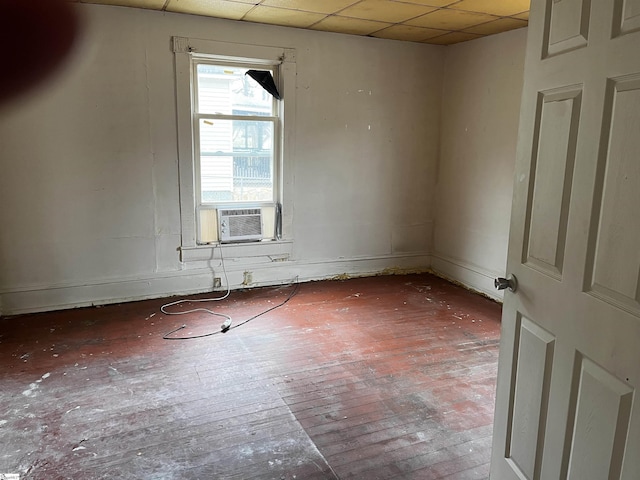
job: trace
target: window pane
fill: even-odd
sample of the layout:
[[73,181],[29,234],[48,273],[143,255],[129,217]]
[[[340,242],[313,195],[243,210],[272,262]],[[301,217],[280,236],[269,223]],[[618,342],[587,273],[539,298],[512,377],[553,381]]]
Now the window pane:
[[250,68],[204,64],[197,64],[198,99],[198,113],[240,115],[269,116],[273,115],[273,97],[267,92],[254,80],[244,73]]
[[200,157],[201,199],[202,203],[249,201],[273,201],[273,123],[268,121],[220,120],[200,119]]

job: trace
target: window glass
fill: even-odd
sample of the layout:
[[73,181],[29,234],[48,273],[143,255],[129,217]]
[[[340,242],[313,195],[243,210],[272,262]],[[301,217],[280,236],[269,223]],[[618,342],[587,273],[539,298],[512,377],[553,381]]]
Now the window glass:
[[[197,107],[195,129],[199,154],[200,204],[239,202],[274,202],[274,143],[277,111],[274,98],[255,81],[244,73],[251,68],[205,63],[196,64],[197,79]],[[267,71],[274,72],[270,66]]]
[[201,63],[197,65],[198,103],[198,113],[261,116],[272,116],[274,109],[274,98],[267,92],[254,80],[245,74],[250,68],[246,67],[214,65]]
[[200,119],[200,163],[201,197],[202,203],[256,201],[273,201],[273,122],[267,122],[236,120],[212,120]]

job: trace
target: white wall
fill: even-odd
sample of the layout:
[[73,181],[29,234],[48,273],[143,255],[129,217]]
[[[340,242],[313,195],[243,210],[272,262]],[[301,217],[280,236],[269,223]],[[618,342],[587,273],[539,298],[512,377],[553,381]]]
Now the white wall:
[[0,111],[0,313],[9,314],[209,290],[220,271],[218,262],[180,263],[180,242],[174,62],[170,41],[173,36],[296,48],[297,68],[294,186],[286,207],[293,210],[293,254],[288,262],[272,262],[267,258],[227,258],[231,284],[240,285],[245,270],[251,270],[256,284],[278,283],[299,274],[302,279],[321,278],[336,274],[375,272],[389,267],[422,268],[429,267],[434,211],[435,172],[438,154],[444,47],[440,47],[115,7],[78,4],[86,20],[85,38],[65,70],[45,87]]
[[512,188],[523,77],[524,57],[527,28],[447,47],[445,59],[443,96],[442,101],[441,147],[438,171],[436,221],[432,267],[437,272],[496,298],[500,297],[493,287],[493,278],[505,273],[512,194]]

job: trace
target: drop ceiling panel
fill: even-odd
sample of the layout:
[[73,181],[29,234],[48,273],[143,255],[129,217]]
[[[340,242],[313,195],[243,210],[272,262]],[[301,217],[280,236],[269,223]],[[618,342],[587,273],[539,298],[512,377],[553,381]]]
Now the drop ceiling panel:
[[493,21],[472,27],[465,29],[464,32],[485,35],[490,35],[527,26],[527,21],[514,18],[503,17]]
[[327,17],[314,25],[310,29],[317,30],[359,35],[368,35],[388,27],[392,26],[392,24],[368,20],[344,17],[336,15],[332,15]]
[[526,20],[528,21],[529,17],[529,11],[527,10],[528,11],[518,14],[514,15],[511,17],[516,18]]
[[529,10],[530,0],[462,0],[450,6],[452,7],[450,8],[484,13],[501,16],[509,16],[521,13]]
[[432,44],[445,45],[449,45],[479,38],[483,36],[474,34],[462,32],[452,32],[447,34],[430,39],[428,43]]
[[447,31],[433,29],[406,25],[394,25],[392,26],[374,33],[371,36],[388,39],[401,40],[407,40],[419,42],[448,33]]
[[166,11],[201,15],[208,15],[227,19],[240,20],[254,7],[251,4],[241,3],[224,0],[169,0]]
[[497,19],[498,17],[480,13],[460,11],[445,9],[441,9],[413,19],[406,22],[406,24],[444,30],[458,30],[470,27],[476,25],[489,22]]
[[293,10],[259,5],[248,12],[243,19],[244,20],[260,23],[265,23],[303,28],[309,27],[325,18],[325,15],[317,13],[306,12],[298,10]]
[[328,14],[332,14],[341,10],[358,2],[358,0],[324,0],[320,1],[316,0],[263,0],[261,5],[266,6],[285,8],[293,10],[300,10],[310,12]]
[[420,5],[436,7],[444,7],[455,3],[460,0],[400,0],[406,3],[412,3]]
[[91,3],[107,5],[123,6],[147,9],[160,10],[164,9],[165,0],[83,0],[75,3]]
[[421,5],[397,2],[390,0],[362,0],[362,1],[340,12],[343,16],[394,23],[399,23],[435,10],[437,8]]

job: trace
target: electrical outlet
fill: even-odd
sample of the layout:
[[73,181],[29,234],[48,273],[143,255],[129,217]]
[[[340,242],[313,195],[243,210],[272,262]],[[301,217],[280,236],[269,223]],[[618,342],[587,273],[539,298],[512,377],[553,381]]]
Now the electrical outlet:
[[214,288],[221,288],[221,278],[219,277],[214,277]]

